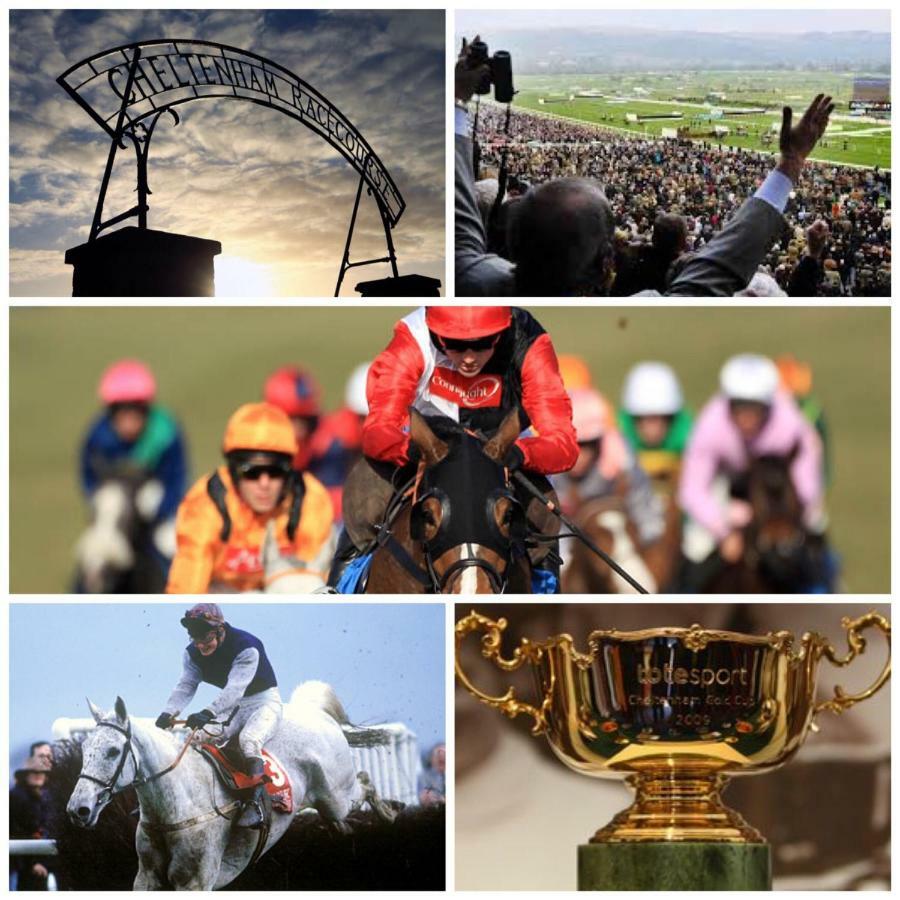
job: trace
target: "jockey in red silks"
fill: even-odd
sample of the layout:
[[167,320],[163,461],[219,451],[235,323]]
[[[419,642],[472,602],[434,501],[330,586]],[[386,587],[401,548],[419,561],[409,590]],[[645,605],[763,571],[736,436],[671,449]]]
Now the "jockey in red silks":
[[278,369],[266,380],[263,391],[265,401],[283,410],[291,420],[297,441],[297,451],[293,460],[293,469],[300,473],[309,472],[325,487],[332,501],[335,521],[340,521],[342,489],[350,470],[360,455],[361,421],[357,411],[345,407],[333,413],[325,413],[322,407],[320,386],[312,374],[302,367],[288,365]]
[[[363,458],[352,471],[344,492],[344,526],[328,583],[335,588],[348,562],[368,551],[394,489],[396,470],[410,467],[409,407],[434,420],[449,419],[490,436],[510,411],[517,409],[524,434],[511,448],[504,464],[512,471],[523,469],[548,496],[553,490],[545,476],[566,471],[574,464],[578,451],[572,420],[571,403],[563,385],[551,339],[534,317],[522,308],[501,307],[431,306],[416,309],[396,324],[391,342],[373,362],[367,380],[368,415],[363,428]],[[544,552],[533,559],[555,578],[558,574],[558,555]],[[528,495],[519,497],[533,521],[544,521],[542,505]]]

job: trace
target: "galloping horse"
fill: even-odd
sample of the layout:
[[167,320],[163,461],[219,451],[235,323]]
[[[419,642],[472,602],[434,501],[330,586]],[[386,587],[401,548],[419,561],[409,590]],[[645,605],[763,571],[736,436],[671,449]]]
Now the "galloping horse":
[[752,512],[750,522],[744,529],[744,555],[737,563],[724,566],[704,589],[711,593],[760,593],[797,592],[811,589],[817,580],[818,556],[825,552],[822,538],[809,533],[803,521],[803,508],[796,491],[790,471],[797,449],[785,456],[760,456],[752,461],[746,477],[746,498]]
[[[620,484],[615,495],[588,499],[577,510],[573,517],[574,524],[601,549],[616,560],[650,592],[663,592],[671,585],[677,570],[681,538],[681,513],[670,495],[665,497],[665,530],[658,539],[646,547],[641,546],[637,529],[629,518],[624,497],[624,484]],[[580,541],[575,540],[570,555],[563,567],[563,589],[565,593],[634,593],[634,588],[612,570],[603,560]]]
[[151,526],[162,496],[162,487],[157,480],[150,479],[142,469],[117,465],[104,471],[99,485],[90,497],[91,521],[76,544],[77,573],[76,590],[88,593],[158,593],[165,589],[165,574],[161,558],[154,552]]
[[509,413],[494,436],[485,443],[447,419],[447,440],[442,440],[416,410],[410,410],[410,440],[420,455],[417,475],[411,484],[394,497],[380,529],[366,588],[367,593],[472,593],[531,592],[530,563],[524,548],[526,525],[525,513],[514,495],[502,462],[521,431],[517,411]]
[[135,841],[139,865],[134,890],[212,890],[229,884],[256,858],[277,843],[301,808],[314,807],[324,819],[342,833],[350,830],[345,820],[352,809],[367,801],[380,817],[390,820],[395,813],[379,800],[365,773],[357,773],[342,725],[348,718],[331,687],[320,682],[305,682],[295,690],[278,731],[266,748],[279,762],[290,783],[295,801],[293,812],[271,811],[271,826],[262,848],[257,847],[260,831],[235,825],[241,804],[228,795],[203,755],[184,748],[177,735],[161,730],[148,721],[131,719],[121,698],[117,698],[113,712],[105,715],[88,700],[97,727],[84,739],[82,772],[67,805],[68,816],[80,827],[94,827],[101,812],[115,794],[132,784],[136,790],[141,813]]

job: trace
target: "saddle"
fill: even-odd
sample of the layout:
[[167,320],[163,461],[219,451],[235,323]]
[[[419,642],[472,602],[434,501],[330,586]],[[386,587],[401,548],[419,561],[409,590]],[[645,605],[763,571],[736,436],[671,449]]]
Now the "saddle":
[[[220,747],[210,743],[200,743],[196,749],[209,762],[225,789],[241,799],[245,798],[253,788],[252,779],[242,771],[243,757],[238,748],[232,744]],[[292,787],[285,771],[276,758],[265,749],[262,753],[265,766],[265,774],[264,779],[266,796],[273,810],[289,813],[293,812]]]

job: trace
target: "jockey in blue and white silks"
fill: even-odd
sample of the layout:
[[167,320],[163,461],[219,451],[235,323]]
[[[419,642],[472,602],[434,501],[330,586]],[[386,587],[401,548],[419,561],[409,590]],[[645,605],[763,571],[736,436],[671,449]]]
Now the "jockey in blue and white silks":
[[245,773],[253,778],[254,793],[237,824],[260,828],[263,820],[260,802],[264,789],[262,748],[273,737],[282,719],[282,703],[275,674],[262,642],[250,633],[237,629],[226,622],[218,604],[200,603],[189,609],[181,620],[192,639],[184,653],[182,674],[155,724],[161,728],[171,728],[178,714],[191,702],[202,681],[222,688],[221,693],[204,709],[187,717],[186,723],[189,728],[201,728],[217,718],[226,719],[238,708],[222,736],[223,743],[235,736],[246,762]]

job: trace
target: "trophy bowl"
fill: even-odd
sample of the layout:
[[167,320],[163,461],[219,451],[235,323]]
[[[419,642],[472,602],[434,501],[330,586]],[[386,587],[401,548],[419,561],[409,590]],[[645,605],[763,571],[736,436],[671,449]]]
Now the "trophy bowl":
[[[532,735],[546,734],[553,752],[569,767],[588,776],[625,778],[635,791],[635,802],[594,835],[591,843],[682,841],[764,843],[761,835],[721,801],[720,795],[729,777],[759,773],[784,764],[799,749],[819,712],[839,713],[876,693],[890,676],[890,623],[874,611],[855,619],[842,619],[849,649],[842,656],[823,635],[808,632],[798,640],[786,630],[757,636],[702,628],[655,628],[636,631],[596,630],[588,635],[586,652],[579,652],[567,633],[538,642],[524,638],[508,660],[501,655],[501,639],[507,623],[472,612],[456,624],[456,674],[465,688],[481,701],[512,718],[525,713],[533,718]],[[888,660],[871,687],[853,695],[836,686],[832,698],[816,701],[816,678],[820,660],[845,667],[866,650],[865,629],[876,628],[888,643]],[[482,632],[482,655],[506,672],[531,665],[538,701],[534,704],[519,700],[511,687],[503,696],[490,696],[477,689],[461,667],[460,652],[467,635]]]

